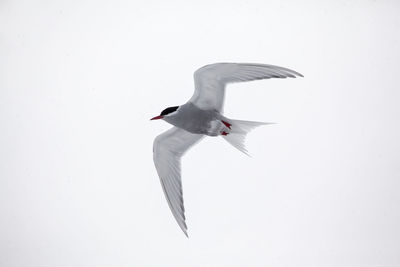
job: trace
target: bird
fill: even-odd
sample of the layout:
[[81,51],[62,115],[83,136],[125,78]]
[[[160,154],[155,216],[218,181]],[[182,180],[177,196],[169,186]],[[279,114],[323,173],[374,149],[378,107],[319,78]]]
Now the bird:
[[221,136],[229,143],[243,153],[248,154],[244,142],[247,133],[256,127],[270,123],[239,120],[231,119],[223,115],[223,109],[226,85],[232,83],[274,78],[288,78],[303,77],[303,75],[293,70],[273,65],[253,63],[214,63],[202,67],[194,72],[194,81],[195,89],[193,95],[186,104],[166,108],[157,116],[150,120],[163,120],[174,126],[170,129],[157,136],[153,143],[153,159],[157,173],[161,182],[162,188],[170,209],[176,221],[184,234],[188,237],[182,189],[181,172],[181,158],[190,148],[206,136],[216,137]]

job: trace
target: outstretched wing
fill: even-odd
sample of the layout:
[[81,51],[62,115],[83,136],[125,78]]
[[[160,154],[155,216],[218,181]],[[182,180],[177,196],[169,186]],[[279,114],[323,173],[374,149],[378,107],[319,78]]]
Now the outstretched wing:
[[156,137],[153,146],[153,160],[159,176],[163,190],[170,208],[177,222],[187,237],[187,227],[185,221],[181,176],[181,163],[180,159],[187,150],[201,139],[204,136],[200,134],[193,134],[176,127],[174,127]]
[[193,103],[200,108],[208,110],[211,109],[222,111],[226,84],[230,83],[273,78],[285,78],[289,77],[294,78],[297,76],[302,76],[300,73],[286,68],[272,65],[248,63],[217,63],[209,65],[203,66],[194,73],[195,89],[194,95],[192,97],[189,101]]

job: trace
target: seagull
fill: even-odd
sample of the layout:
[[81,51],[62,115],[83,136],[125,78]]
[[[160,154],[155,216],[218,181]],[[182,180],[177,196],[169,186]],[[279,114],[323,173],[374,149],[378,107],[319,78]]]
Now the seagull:
[[173,215],[184,234],[188,237],[185,219],[181,177],[181,158],[186,151],[206,136],[220,136],[243,153],[248,154],[244,142],[247,133],[255,127],[269,123],[229,119],[223,115],[223,105],[226,85],[232,83],[274,78],[288,78],[303,77],[303,75],[293,70],[273,65],[249,63],[216,63],[201,67],[194,74],[195,90],[193,95],[188,102],[180,106],[174,106],[166,108],[157,116],[150,120],[163,120],[175,126],[156,137],[153,144],[153,160],[169,207]]

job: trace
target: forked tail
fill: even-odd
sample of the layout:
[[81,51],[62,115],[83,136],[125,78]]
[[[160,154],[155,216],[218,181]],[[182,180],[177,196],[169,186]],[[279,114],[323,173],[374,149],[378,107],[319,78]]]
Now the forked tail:
[[257,127],[263,125],[272,124],[274,123],[258,122],[251,121],[235,120],[230,119],[225,122],[228,122],[230,129],[228,133],[222,135],[223,138],[233,146],[242,152],[249,156],[248,152],[245,146],[245,139],[247,134],[252,130]]

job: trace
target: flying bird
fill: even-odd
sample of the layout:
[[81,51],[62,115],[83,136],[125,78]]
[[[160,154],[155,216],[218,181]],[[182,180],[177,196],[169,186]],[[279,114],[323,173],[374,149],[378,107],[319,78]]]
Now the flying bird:
[[220,136],[240,151],[247,153],[244,143],[245,137],[248,132],[258,126],[269,123],[229,119],[223,115],[223,105],[226,85],[230,83],[241,82],[273,78],[294,78],[298,76],[303,77],[300,73],[286,68],[272,65],[248,63],[216,63],[201,67],[194,74],[195,90],[193,95],[188,102],[180,106],[167,107],[158,115],[150,120],[163,120],[175,126],[156,137],[153,144],[153,160],[166,198],[170,209],[178,224],[187,237],[187,226],[185,220],[181,178],[181,158],[188,149],[198,142],[205,136]]

